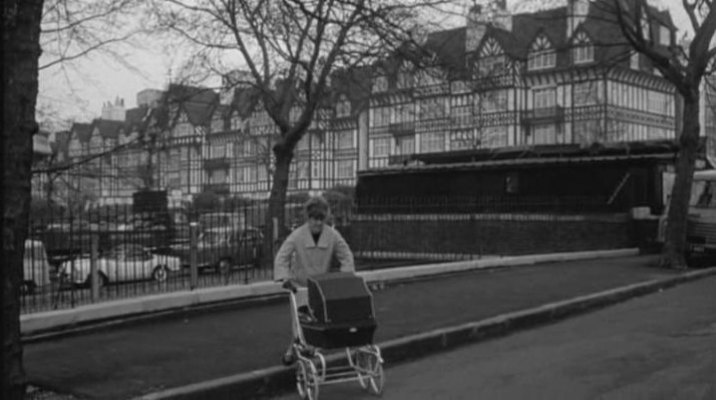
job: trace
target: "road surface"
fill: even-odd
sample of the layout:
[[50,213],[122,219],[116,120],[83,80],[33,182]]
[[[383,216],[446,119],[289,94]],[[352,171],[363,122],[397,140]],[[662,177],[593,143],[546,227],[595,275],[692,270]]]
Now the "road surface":
[[[626,400],[655,399],[716,400],[716,277],[710,277],[555,324],[490,341],[479,343],[438,355],[395,366],[387,366],[385,391],[382,398],[386,400],[433,399],[469,400],[478,399],[531,399],[577,399]],[[361,391],[356,382],[320,387],[320,399],[371,399],[370,395]],[[293,393],[280,399],[294,399],[298,396]]]

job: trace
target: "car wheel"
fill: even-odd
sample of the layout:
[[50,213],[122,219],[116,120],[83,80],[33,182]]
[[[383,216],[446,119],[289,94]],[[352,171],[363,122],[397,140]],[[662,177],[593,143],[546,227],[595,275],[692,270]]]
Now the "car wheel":
[[153,269],[152,277],[155,281],[160,282],[164,282],[167,280],[168,276],[168,268],[165,266],[162,265],[155,267],[154,271]]
[[218,271],[222,274],[228,274],[231,266],[231,260],[229,259],[223,259],[219,261],[218,266]]
[[[98,288],[100,289],[107,285],[109,282],[108,278],[102,272],[98,272]],[[87,289],[92,287],[92,278],[91,274],[89,275],[88,275],[85,281],[84,285]]]
[[20,291],[21,295],[31,295],[35,294],[36,288],[36,284],[32,281],[23,281],[20,287]]

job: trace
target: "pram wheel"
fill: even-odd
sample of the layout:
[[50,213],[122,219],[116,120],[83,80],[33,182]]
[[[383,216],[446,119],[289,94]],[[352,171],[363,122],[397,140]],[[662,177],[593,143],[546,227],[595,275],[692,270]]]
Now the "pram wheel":
[[378,396],[382,394],[385,382],[385,378],[379,349],[372,345],[355,350],[355,366],[360,386],[372,394]]
[[317,400],[319,395],[319,379],[317,369],[312,361],[303,359],[299,359],[296,372],[296,382],[299,395],[302,399],[313,400]]

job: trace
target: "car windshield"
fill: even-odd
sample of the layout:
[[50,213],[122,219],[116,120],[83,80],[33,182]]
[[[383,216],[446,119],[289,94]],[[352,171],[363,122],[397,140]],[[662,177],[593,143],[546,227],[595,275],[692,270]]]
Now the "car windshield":
[[25,248],[24,257],[34,260],[44,260],[46,257],[43,244],[41,242],[31,241],[25,241]]
[[692,185],[690,201],[690,206],[698,208],[716,208],[716,196],[714,196],[714,190],[715,182],[702,180],[695,180]]
[[127,245],[123,245],[117,246],[111,249],[107,253],[107,258],[114,258],[118,259],[123,258],[143,258],[147,256],[147,254],[143,247],[138,245],[129,244]]
[[201,238],[202,241],[207,244],[219,244],[225,241],[226,233],[222,232],[210,231],[204,233]]
[[200,217],[199,223],[204,226],[207,227],[227,226],[231,225],[231,219],[229,215],[223,214],[205,214]]

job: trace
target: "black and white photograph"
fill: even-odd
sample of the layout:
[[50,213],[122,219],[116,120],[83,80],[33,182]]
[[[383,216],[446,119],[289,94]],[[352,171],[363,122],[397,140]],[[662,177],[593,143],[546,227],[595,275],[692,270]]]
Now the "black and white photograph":
[[716,2],[712,0],[6,0],[3,4],[2,50],[3,368],[2,398],[9,400],[338,400],[381,399],[390,400],[716,400],[716,99]]

